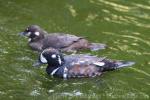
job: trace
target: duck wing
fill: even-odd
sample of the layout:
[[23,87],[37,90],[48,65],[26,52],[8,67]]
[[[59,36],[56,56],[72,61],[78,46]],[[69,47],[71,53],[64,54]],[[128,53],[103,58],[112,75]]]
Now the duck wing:
[[89,74],[92,75],[90,74],[95,75],[98,73],[102,73],[102,72],[114,70],[126,67],[132,66],[132,65],[136,63],[131,61],[113,60],[109,59],[108,59],[105,57],[101,57],[93,56],[86,54],[87,55],[80,54],[82,55],[70,55],[65,57],[65,61],[67,61],[65,66],[68,66],[68,69],[72,70],[73,69],[75,70],[71,71],[72,73],[77,72],[75,73],[79,73],[83,72],[81,73],[87,72],[88,69],[88,73],[85,74],[91,73]]
[[79,54],[75,55],[68,55],[64,57],[65,61],[64,65],[60,67],[56,68],[58,69],[56,73],[57,76],[62,77],[65,79],[67,78],[76,77],[92,77],[101,75],[103,72],[117,69],[133,65],[134,63],[135,62],[126,61],[122,61],[106,59],[105,57],[101,57],[93,56],[86,54],[82,55],[84,54]]
[[43,41],[44,42],[43,45],[44,43],[43,48],[44,49],[48,47],[59,48],[59,49],[62,48],[66,47],[79,40],[80,39],[84,38],[83,37],[79,37],[74,35],[66,34],[55,33],[53,34],[46,35]]

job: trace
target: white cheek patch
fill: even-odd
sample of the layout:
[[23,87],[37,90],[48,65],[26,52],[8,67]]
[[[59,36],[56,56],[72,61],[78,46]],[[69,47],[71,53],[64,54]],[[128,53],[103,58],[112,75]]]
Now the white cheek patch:
[[41,62],[43,63],[47,63],[47,61],[45,57],[41,54],[40,57]]
[[28,42],[31,42],[31,38],[30,39],[29,37]]
[[29,32],[25,35],[28,36],[32,35],[31,34],[31,32]]
[[37,36],[39,36],[41,34],[38,32],[33,33]]
[[95,62],[94,64],[98,66],[104,66],[106,64],[103,62]]
[[52,58],[55,59],[56,58],[56,54],[51,55]]

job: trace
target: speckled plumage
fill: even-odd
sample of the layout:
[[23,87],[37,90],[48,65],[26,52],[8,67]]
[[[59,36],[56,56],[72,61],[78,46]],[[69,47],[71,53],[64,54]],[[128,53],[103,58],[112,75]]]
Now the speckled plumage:
[[[99,57],[86,54],[78,54],[62,56],[62,54],[58,51],[54,49],[49,48],[49,49],[44,50],[40,55],[42,55],[44,58],[41,59],[46,59],[48,64],[47,69],[46,67],[46,71],[50,76],[52,72],[53,74],[53,76],[63,77],[64,78],[79,77],[92,77],[101,75],[103,72],[118,69],[124,67],[133,65],[135,63],[133,62],[121,61],[117,60],[113,60],[107,59],[104,57]],[[55,54],[57,56],[54,60],[51,56]],[[58,58],[60,57],[62,61],[62,63],[59,63]],[[39,58],[39,62],[41,63],[45,63],[40,59],[42,58]],[[68,74],[64,77],[64,73]],[[55,74],[54,71],[54,70],[55,70]]]

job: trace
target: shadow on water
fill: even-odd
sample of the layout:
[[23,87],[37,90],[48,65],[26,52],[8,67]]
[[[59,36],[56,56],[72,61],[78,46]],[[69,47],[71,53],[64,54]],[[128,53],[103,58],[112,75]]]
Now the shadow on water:
[[[149,99],[150,85],[150,60],[149,62],[150,54],[149,50],[150,48],[150,39],[149,35],[150,21],[150,12],[149,14],[150,6],[150,0],[133,0],[131,1],[123,0],[65,0],[60,2],[59,0],[38,0],[40,1],[22,0],[23,1],[17,0],[13,1],[11,0],[1,0],[0,4],[0,63],[0,99],[4,100],[32,100],[34,99],[39,100],[62,99],[131,99]],[[45,71],[46,65],[45,65],[40,68],[33,68],[32,65],[37,58],[37,53],[30,50],[27,44],[27,39],[21,37],[17,34],[22,31],[26,27],[31,24],[35,24],[39,25],[43,28],[49,32],[63,32],[77,35],[87,37],[89,41],[105,43],[109,46],[106,50],[96,52],[84,51],[79,53],[90,53],[99,56],[105,56],[109,58],[114,59],[129,60],[137,62],[133,67],[105,73],[101,77],[89,78],[75,79],[65,80],[57,78],[53,78],[47,75]]]

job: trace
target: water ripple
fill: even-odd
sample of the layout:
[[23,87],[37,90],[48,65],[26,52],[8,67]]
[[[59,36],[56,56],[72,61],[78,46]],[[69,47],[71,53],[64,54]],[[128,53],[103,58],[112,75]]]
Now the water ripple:
[[72,16],[75,17],[78,15],[77,12],[73,6],[74,5],[67,5],[67,7],[69,10]]
[[140,38],[140,37],[129,35],[123,35],[117,34],[110,32],[102,32],[109,35],[111,35],[120,37],[124,37],[134,39],[136,41],[138,41],[143,42],[143,43],[148,45],[149,47],[150,45],[150,41],[149,41],[145,39]]
[[63,96],[80,96],[84,94],[78,90],[74,90],[71,94],[71,92],[64,92],[60,94]]
[[111,7],[114,8],[116,11],[127,12],[131,9],[129,8],[131,7],[119,4],[116,4],[116,3],[104,0],[98,0],[99,2],[104,4],[105,5],[113,6]]
[[150,41],[146,40],[147,39],[142,39],[138,37],[129,35],[122,35],[120,36],[130,38],[135,40],[140,41],[148,45],[149,47],[150,45]]
[[36,96],[40,95],[40,92],[38,90],[34,90],[29,94],[32,96]]
[[142,70],[140,70],[136,68],[130,68],[133,69],[135,71],[145,75],[146,76],[150,77],[150,74]]
[[138,7],[148,10],[150,10],[150,6],[141,4],[136,3],[132,3],[132,5]]

